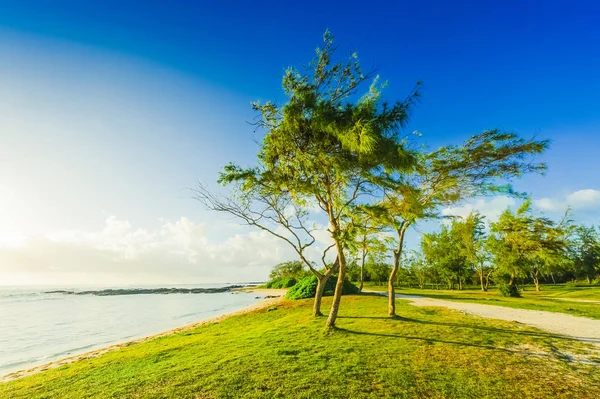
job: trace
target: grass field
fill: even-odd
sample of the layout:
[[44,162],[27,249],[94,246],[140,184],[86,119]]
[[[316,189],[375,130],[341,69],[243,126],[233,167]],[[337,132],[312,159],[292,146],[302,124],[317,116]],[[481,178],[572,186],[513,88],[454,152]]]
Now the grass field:
[[[401,287],[397,289],[397,294],[418,295],[444,300],[463,301],[516,308],[539,310],[564,313],[596,319],[600,319],[600,303],[580,302],[582,300],[596,301],[600,302],[600,286],[590,286],[570,287],[563,285],[543,286],[541,292],[536,292],[534,287],[526,287],[526,290],[521,292],[523,298],[516,298],[502,297],[494,287],[487,292],[483,292],[479,289],[451,290],[420,289],[416,288],[409,289]],[[388,286],[374,285],[365,285],[365,290],[386,291]]]
[[[82,361],[0,385],[0,398],[350,398],[596,398],[600,397],[600,355],[597,348],[573,340],[560,338],[518,324],[479,318],[440,308],[418,308],[399,301],[399,312],[406,318],[395,320],[386,317],[386,297],[362,295],[343,297],[337,330],[325,332],[324,319],[311,317],[311,300],[285,301],[273,308],[230,318],[219,323],[133,345],[97,358]],[[324,309],[330,304],[330,298],[325,298]]]

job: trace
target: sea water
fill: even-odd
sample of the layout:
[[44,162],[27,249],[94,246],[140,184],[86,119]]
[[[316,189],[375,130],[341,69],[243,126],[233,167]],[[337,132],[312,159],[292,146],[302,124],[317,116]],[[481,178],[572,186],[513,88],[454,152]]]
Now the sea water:
[[[61,287],[46,288],[0,287],[0,376],[16,371],[106,346],[146,336],[241,309],[259,301],[254,293],[232,292],[192,294],[146,294],[103,296],[89,295],[69,295],[62,293],[46,293]],[[188,288],[216,288],[220,285],[206,285],[184,286]],[[68,286],[68,290],[79,291],[85,290]]]

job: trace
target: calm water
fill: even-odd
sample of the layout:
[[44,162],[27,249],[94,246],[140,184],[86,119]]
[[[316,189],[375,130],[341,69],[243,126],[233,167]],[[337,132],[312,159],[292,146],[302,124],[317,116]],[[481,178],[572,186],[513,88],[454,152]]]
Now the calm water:
[[[230,292],[206,294],[152,294],[108,296],[50,294],[42,293],[48,289],[0,288],[0,376],[19,370],[97,348],[153,334],[240,309],[257,302],[256,294],[250,293]],[[199,285],[194,287],[211,288],[223,285]]]

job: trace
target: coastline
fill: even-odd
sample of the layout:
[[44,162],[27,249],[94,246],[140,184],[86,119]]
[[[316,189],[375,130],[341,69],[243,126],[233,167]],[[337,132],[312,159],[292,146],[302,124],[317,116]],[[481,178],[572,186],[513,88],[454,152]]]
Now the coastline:
[[244,291],[249,293],[253,292],[265,297],[261,301],[238,310],[178,327],[158,333],[128,341],[121,342],[97,349],[59,359],[43,364],[26,369],[16,371],[0,377],[0,383],[7,382],[51,369],[56,368],[82,360],[94,358],[109,352],[115,351],[125,347],[149,341],[153,339],[193,329],[203,325],[217,323],[228,318],[264,309],[280,302],[283,298],[287,290],[285,289],[251,289],[245,288]]

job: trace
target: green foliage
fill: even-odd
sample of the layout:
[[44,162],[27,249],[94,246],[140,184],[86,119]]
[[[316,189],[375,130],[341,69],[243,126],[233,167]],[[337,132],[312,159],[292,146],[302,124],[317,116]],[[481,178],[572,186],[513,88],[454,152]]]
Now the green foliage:
[[421,246],[426,262],[431,265],[435,272],[442,280],[446,282],[449,288],[457,287],[461,289],[467,277],[472,271],[463,250],[462,242],[460,236],[456,231],[459,225],[456,222],[450,227],[443,225],[440,231],[424,234],[421,242]]
[[[315,297],[318,281],[316,276],[307,276],[302,279],[295,285],[289,289],[286,295],[286,298],[291,299],[302,299]],[[335,276],[331,276],[326,283],[323,295],[326,296],[334,295],[337,277]],[[358,288],[348,280],[345,278],[342,293],[344,295],[358,294]]]
[[572,239],[569,243],[569,246],[573,263],[573,267],[576,277],[586,279],[591,283],[600,273],[600,229],[590,226],[585,226],[581,225],[576,227]]
[[498,286],[498,290],[501,296],[506,297],[513,297],[517,298],[521,297],[520,293],[517,286],[514,284],[508,284],[504,282],[501,282]]
[[498,267],[498,273],[510,276],[509,284],[513,285],[517,277],[531,277],[538,287],[540,274],[551,272],[554,265],[559,264],[566,254],[568,227],[565,220],[559,224],[541,215],[536,215],[533,211],[530,200],[526,200],[516,212],[507,209],[500,217],[498,221],[491,224],[492,234],[489,241],[489,247],[494,257],[495,262]]
[[389,264],[371,259],[370,261],[366,263],[365,268],[367,275],[366,281],[374,282],[378,284],[383,284],[387,282],[391,270],[391,266]]
[[308,272],[306,270],[303,263],[300,261],[289,261],[287,262],[283,262],[276,265],[271,272],[269,276],[269,280],[277,280],[293,278],[295,279],[299,279],[307,275]]
[[288,288],[294,286],[297,282],[296,278],[291,277],[293,278],[285,278],[274,280],[269,281],[265,286],[266,288],[277,289]]

